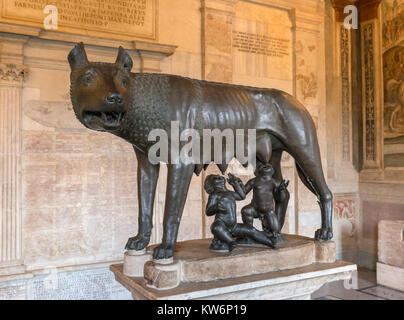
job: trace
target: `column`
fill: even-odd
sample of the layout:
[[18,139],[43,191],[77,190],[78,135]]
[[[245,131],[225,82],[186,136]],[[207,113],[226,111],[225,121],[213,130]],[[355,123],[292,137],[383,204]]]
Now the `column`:
[[23,264],[22,247],[21,195],[21,155],[22,133],[21,122],[22,117],[21,98],[23,81],[27,71],[24,66],[10,63],[0,63],[0,183],[0,274],[19,273]]

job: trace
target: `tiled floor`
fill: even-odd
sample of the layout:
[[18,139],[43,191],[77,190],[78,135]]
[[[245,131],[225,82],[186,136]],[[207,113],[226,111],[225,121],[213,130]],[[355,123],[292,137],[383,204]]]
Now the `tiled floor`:
[[[379,285],[376,282],[376,272],[366,269],[359,268],[357,275],[356,280],[349,284],[343,281],[338,281],[331,283],[325,285],[317,291],[312,294],[312,299],[317,300],[404,300],[404,292],[395,290],[390,288]],[[348,288],[352,287],[352,289]]]

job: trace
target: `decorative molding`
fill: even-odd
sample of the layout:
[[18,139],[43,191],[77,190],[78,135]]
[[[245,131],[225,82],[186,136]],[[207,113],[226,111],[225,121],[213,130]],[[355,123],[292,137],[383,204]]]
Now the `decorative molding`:
[[147,42],[141,41],[133,41],[132,44],[132,48],[130,48],[139,52],[147,52],[157,54],[163,56],[161,57],[166,57],[172,55],[175,51],[178,46],[172,45],[168,45],[164,44]]
[[156,72],[160,74],[161,70],[160,64],[163,59],[173,54],[178,46],[159,44],[140,41],[133,41],[133,48],[139,56],[141,60],[141,72],[148,72],[152,73]]
[[374,32],[375,27],[373,22],[362,24],[362,28],[363,62],[363,77],[364,121],[364,151],[365,163],[376,163],[377,159],[376,124],[375,87],[375,67],[374,54],[375,56],[374,47]]
[[297,10],[292,10],[296,13],[294,15],[295,21],[294,26],[296,31],[306,32],[311,33],[315,33],[318,37],[321,31],[321,25],[324,23],[325,15],[319,14],[308,13],[308,12]]
[[355,3],[355,4],[358,8],[359,15],[359,19],[362,23],[373,19],[377,19],[378,15],[378,9],[380,4],[382,0],[360,0]]
[[22,85],[23,82],[26,78],[28,74],[28,70],[26,66],[17,66],[14,64],[7,64],[1,63],[0,66],[0,86],[8,85]]
[[324,1],[314,0],[307,0],[303,1],[299,0],[241,0],[256,4],[275,8],[285,10],[296,10],[315,13],[319,15],[323,14],[324,5]]
[[201,10],[204,11],[214,11],[217,13],[221,13],[232,14],[233,10],[234,6],[241,0],[201,0]]
[[[164,57],[172,55],[178,46],[140,40],[135,40],[131,41],[110,39],[99,38],[87,35],[79,35],[60,32],[43,30],[39,32],[35,32],[31,30],[33,27],[20,26],[2,23],[0,23],[0,38],[5,37],[4,41],[11,41],[20,39],[21,44],[26,42],[30,39],[36,40],[40,39],[45,40],[51,40],[47,44],[50,48],[54,47],[58,47],[58,45],[54,40],[66,43],[76,43],[80,42],[99,48],[105,47],[110,48],[117,48],[121,46],[128,50],[148,51],[160,54]],[[65,56],[61,60],[66,61]],[[10,29],[11,26],[14,26],[14,29]],[[4,53],[0,52],[3,57]]]
[[344,8],[349,5],[354,5],[356,0],[331,0],[332,7],[334,8],[335,12],[336,21],[339,22],[343,22],[347,14],[345,13],[344,12]]
[[[29,68],[35,68],[57,70],[70,70],[66,57],[57,53],[64,50],[67,52],[73,47],[68,43],[60,43],[37,38],[32,38],[27,46],[25,51],[24,62]],[[109,44],[116,50],[120,44],[131,54],[134,59],[139,58],[141,66],[139,66],[139,61],[135,61],[134,72],[140,72],[144,69],[148,72],[161,72],[160,63],[163,59],[173,54],[178,46],[155,43],[151,43],[142,41],[133,41],[122,44],[118,42]],[[104,57],[106,61],[111,58],[111,54],[115,59],[116,52],[112,53],[108,50],[105,50],[105,46],[101,45],[92,45],[85,42],[88,55],[92,55]],[[47,55],[41,54],[43,46],[46,45]]]
[[[110,1],[104,4],[101,0],[93,1],[85,1],[72,5],[66,0],[59,0],[57,4],[59,13],[58,24],[56,32],[63,34],[90,35],[96,38],[117,39],[129,41],[133,39],[145,39],[156,40],[158,29],[158,0],[150,0]],[[14,30],[19,30],[13,26],[32,27],[31,32],[37,32],[41,33],[45,28],[43,24],[44,15],[43,8],[46,4],[41,1],[31,1],[1,1],[0,8],[0,22],[9,24]],[[114,19],[114,15],[123,17],[119,21]],[[127,15],[120,15],[124,10]],[[95,13],[90,11],[95,9]]]
[[345,28],[343,24],[339,24],[340,38],[340,61],[341,83],[341,105],[342,143],[342,161],[351,161],[351,103],[351,91],[350,62],[351,58],[350,47],[350,31]]

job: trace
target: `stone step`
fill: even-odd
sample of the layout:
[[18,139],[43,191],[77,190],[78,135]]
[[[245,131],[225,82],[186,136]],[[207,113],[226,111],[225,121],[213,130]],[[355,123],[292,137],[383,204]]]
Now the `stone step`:
[[[276,251],[265,246],[258,245],[238,246],[231,252],[224,253],[214,252],[208,249],[212,239],[192,240],[178,243],[176,249],[173,262],[167,264],[157,260],[151,260],[150,253],[153,247],[148,248],[147,259],[134,256],[126,256],[127,259],[138,259],[139,263],[149,260],[144,265],[144,277],[149,287],[160,289],[169,289],[177,287],[180,283],[193,282],[204,282],[231,278],[235,278],[307,266],[316,263],[335,263],[335,242],[317,242],[310,238],[292,235],[285,235],[286,241],[278,245]],[[132,274],[125,267],[127,276]],[[137,276],[141,276],[137,270]]]

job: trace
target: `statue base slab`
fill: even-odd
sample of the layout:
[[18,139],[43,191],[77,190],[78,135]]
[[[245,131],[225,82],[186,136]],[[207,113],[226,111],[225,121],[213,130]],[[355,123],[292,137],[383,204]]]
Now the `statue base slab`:
[[[239,246],[231,252],[226,253],[212,252],[209,248],[212,239],[195,240],[178,243],[172,264],[162,264],[151,259],[151,247],[142,255],[125,255],[125,264],[131,259],[129,263],[133,266],[136,272],[131,272],[127,265],[113,265],[109,268],[115,275],[116,280],[126,287],[132,294],[134,299],[284,299],[309,299],[311,294],[325,283],[343,279],[350,279],[352,272],[356,269],[356,265],[342,261],[335,261],[335,242],[318,242],[306,237],[286,235],[286,242],[279,244],[277,251],[264,246]],[[144,265],[144,273],[140,273],[140,265]]]

